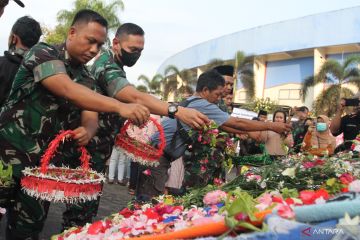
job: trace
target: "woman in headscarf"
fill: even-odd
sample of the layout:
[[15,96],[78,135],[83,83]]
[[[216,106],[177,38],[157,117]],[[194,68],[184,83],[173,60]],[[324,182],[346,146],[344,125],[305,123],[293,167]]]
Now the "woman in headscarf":
[[329,128],[330,122],[328,117],[324,115],[319,115],[317,118],[317,122],[315,126],[310,127],[304,138],[302,149],[303,151],[313,155],[321,156],[328,155],[333,155],[336,145],[336,139],[331,134]]

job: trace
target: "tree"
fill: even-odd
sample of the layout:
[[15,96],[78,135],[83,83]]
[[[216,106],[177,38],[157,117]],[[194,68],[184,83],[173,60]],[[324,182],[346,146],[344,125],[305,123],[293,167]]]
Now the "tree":
[[212,69],[216,67],[221,65],[225,65],[225,61],[221,59],[215,58],[213,59],[212,59],[206,64],[205,71],[207,71]]
[[147,87],[144,85],[140,85],[136,86],[136,89],[141,92],[147,93],[148,91]]
[[234,65],[235,73],[235,78],[236,80],[240,80],[243,86],[247,91],[247,98],[251,100],[255,97],[255,83],[253,67],[254,61],[254,57],[255,56],[251,55],[246,56],[244,52],[240,51],[237,51],[235,55],[235,67]]
[[331,116],[335,113],[336,109],[333,105],[339,102],[340,98],[344,98],[352,96],[353,92],[348,88],[343,85],[346,84],[350,84],[356,86],[359,91],[360,87],[360,72],[358,66],[357,66],[360,62],[360,55],[352,55],[345,59],[344,63],[339,63],[338,61],[331,59],[326,60],[320,69],[317,75],[313,76],[310,76],[303,80],[302,85],[302,97],[304,101],[308,93],[309,89],[319,83],[327,84],[328,85],[317,98],[314,103],[313,106],[316,114],[325,114]]
[[150,93],[156,94],[160,94],[161,93],[160,88],[161,84],[163,81],[163,76],[160,74],[155,74],[152,79],[144,75],[140,75],[138,78],[138,80],[142,80],[145,84],[146,83],[149,89]]
[[[171,85],[171,90],[177,93],[181,93],[180,94],[184,93],[182,89],[186,89],[182,87],[185,86],[192,86],[196,84],[197,80],[196,76],[195,75],[191,70],[185,69],[181,70],[181,71],[174,65],[171,65],[167,66],[164,72],[165,74],[165,76],[173,75],[178,76],[180,77],[182,81],[180,86],[178,89],[177,84],[177,80],[175,76],[175,80],[170,80],[167,82],[165,83]],[[164,88],[170,88],[169,86],[165,86]],[[176,85],[175,83],[174,81],[176,81]]]
[[66,38],[68,30],[70,27],[73,19],[75,15],[79,10],[84,9],[90,9],[95,11],[102,15],[108,22],[108,26],[109,30],[114,30],[118,28],[121,24],[116,11],[125,9],[122,0],[113,0],[107,4],[106,1],[98,0],[76,0],[74,3],[74,8],[71,10],[62,10],[58,12],[57,17],[58,25],[53,29],[48,29],[47,27],[44,35],[45,41],[51,44],[58,44],[64,42]]

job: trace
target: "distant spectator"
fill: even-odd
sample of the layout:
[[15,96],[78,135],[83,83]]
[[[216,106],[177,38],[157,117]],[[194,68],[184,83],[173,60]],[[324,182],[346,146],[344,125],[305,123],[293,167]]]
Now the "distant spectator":
[[258,114],[258,117],[259,121],[265,122],[266,120],[267,122],[267,118],[268,112],[264,110],[260,110]]
[[[344,143],[337,148],[336,152],[338,151],[349,150],[352,144],[351,142],[360,132],[360,106],[354,106],[352,113],[341,117],[344,112],[346,103],[344,99],[342,99],[339,104],[336,114],[332,121],[330,128],[331,131],[334,136],[337,136],[343,133]],[[360,99],[360,91],[352,98],[356,99]]]
[[18,19],[13,26],[10,33],[8,45],[8,51],[5,51],[3,56],[0,57],[0,108],[8,96],[10,92],[13,81],[23,59],[24,54],[33,46],[38,42],[40,37],[42,33],[40,25],[37,21],[30,17],[25,16]]
[[304,130],[304,123],[307,118],[308,118],[309,110],[306,106],[303,106],[299,107],[294,107],[292,112],[294,112],[296,117],[297,117],[298,121],[296,121],[292,122],[292,129],[293,127],[292,133],[294,140],[295,138],[295,136],[303,132]]
[[336,142],[335,137],[332,136],[329,129],[330,122],[328,117],[324,115],[319,115],[315,126],[310,126],[304,138],[302,149],[303,151],[313,155],[321,156],[328,155],[332,155],[334,152],[336,146]]
[[[287,154],[288,152],[287,148],[292,147],[293,145],[293,138],[290,132],[286,135],[280,134],[269,130],[265,131],[257,132],[249,132],[248,135],[252,138],[258,141],[258,142],[265,143],[265,148],[269,155],[273,157],[283,156]],[[286,113],[282,111],[279,110],[274,112],[273,117],[273,122],[277,122],[277,123],[281,122],[286,123]]]
[[298,133],[294,138],[294,148],[293,148],[296,153],[300,152],[303,141],[305,136],[307,132],[309,127],[313,126],[313,120],[312,118],[308,118],[304,121],[303,132]]
[[233,95],[232,93],[228,93],[225,97],[222,98],[227,108],[227,112],[230,114],[232,113],[233,109]]

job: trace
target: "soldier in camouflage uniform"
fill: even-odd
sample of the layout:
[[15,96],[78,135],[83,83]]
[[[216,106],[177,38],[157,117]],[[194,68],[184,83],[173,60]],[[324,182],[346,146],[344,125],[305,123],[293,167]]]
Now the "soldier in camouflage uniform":
[[[49,202],[38,200],[29,196],[22,192],[20,186],[21,170],[27,167],[37,166],[41,156],[50,141],[59,130],[64,129],[64,119],[73,119],[80,118],[80,110],[69,101],[81,108],[95,111],[116,112],[136,121],[142,122],[147,120],[149,113],[145,107],[135,104],[131,105],[121,103],[110,98],[105,97],[91,90],[95,88],[94,80],[83,65],[97,54],[101,45],[105,42],[107,33],[107,21],[96,12],[89,10],[83,10],[76,14],[65,44],[58,47],[51,46],[44,43],[37,44],[25,55],[24,60],[15,78],[9,97],[0,114],[0,160],[13,166],[13,176],[16,183],[15,189],[15,205],[8,210],[7,239],[38,239],[38,235],[41,231],[48,211]],[[97,124],[97,112],[82,111],[81,127],[76,127],[74,139],[81,145],[86,145],[96,130]]]
[[[139,103],[149,108],[150,112],[157,115],[165,116],[169,114],[169,104],[145,93],[140,92],[130,84],[126,77],[126,74],[123,68],[124,65],[130,67],[134,65],[139,58],[144,47],[144,32],[137,24],[127,23],[119,27],[113,40],[113,45],[111,50],[107,49],[102,49],[99,56],[94,63],[91,70],[96,80],[96,84],[99,89],[101,94],[112,97],[124,102]],[[91,162],[97,171],[104,171],[106,160],[110,157],[116,134],[121,126],[121,120],[110,114],[99,114],[99,128],[96,135],[90,142],[87,147],[92,156]],[[76,225],[82,225],[86,222],[90,222],[92,216],[96,215],[97,209],[99,204],[99,200],[93,201],[93,205],[89,206],[90,203],[83,204],[81,203],[67,206],[67,210],[64,216],[64,228]],[[170,114],[172,117],[176,117],[185,123],[195,128],[199,128],[208,120],[206,116],[195,110],[176,106],[178,111]],[[84,215],[87,210],[86,217]]]

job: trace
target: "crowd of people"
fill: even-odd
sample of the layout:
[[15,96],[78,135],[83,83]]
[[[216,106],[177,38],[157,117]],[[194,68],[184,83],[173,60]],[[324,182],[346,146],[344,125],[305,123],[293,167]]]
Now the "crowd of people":
[[[337,135],[343,132],[345,141],[355,138],[354,132],[359,132],[359,107],[353,114],[342,117],[344,109],[343,102],[331,124],[326,116],[321,115],[314,119],[307,119],[307,107],[297,109],[298,122],[291,126],[286,112],[278,111],[274,113],[273,121],[266,121],[267,113],[260,111],[257,121],[231,117],[234,67],[228,66],[220,66],[202,73],[198,79],[195,93],[190,96],[184,96],[184,101],[178,104],[164,102],[153,96],[139,91],[129,83],[123,66],[131,67],[138,61],[144,48],[145,33],[141,27],[133,23],[126,23],[119,26],[109,48],[103,47],[107,37],[108,29],[107,21],[98,13],[84,8],[76,14],[68,31],[66,41],[59,45],[51,45],[44,42],[38,42],[42,33],[39,23],[29,16],[18,18],[9,35],[8,49],[0,59],[0,102],[1,106],[0,119],[0,160],[3,164],[12,166],[14,179],[12,203],[7,209],[6,238],[11,240],[22,239],[38,239],[47,216],[50,202],[31,197],[22,191],[20,183],[23,168],[39,166],[39,161],[49,143],[60,130],[73,130],[73,141],[66,143],[61,152],[62,156],[54,160],[56,164],[79,167],[77,146],[86,146],[91,156],[91,167],[98,172],[105,173],[106,163],[109,159],[108,183],[129,184],[130,193],[135,194],[138,200],[148,200],[173,188],[181,188],[184,155],[191,140],[189,134],[190,130],[200,129],[211,121],[215,122],[221,130],[239,137],[245,146],[249,138],[253,147],[263,143],[267,152],[276,157],[287,154],[283,147],[283,143],[289,148],[302,145],[297,151],[305,151],[314,154],[332,154],[335,150],[334,139],[329,132]],[[145,167],[151,171],[151,179],[142,174],[144,167],[132,161],[114,144],[116,136],[125,121],[130,121],[139,126],[147,122],[151,114],[165,117],[161,122],[165,133],[166,147],[159,161],[159,167]],[[66,205],[66,209],[63,215],[63,229],[84,225],[96,216],[100,200],[100,196],[97,200]],[[128,133],[135,138],[141,137],[156,147],[159,142],[159,134],[151,128],[143,131]],[[9,1],[0,0],[0,17]],[[90,68],[84,65],[94,58],[96,59]],[[301,134],[303,141],[301,145],[298,139]],[[116,182],[115,177],[116,167],[118,168]],[[253,154],[252,149],[245,154]],[[14,1],[23,7],[19,0]]]

